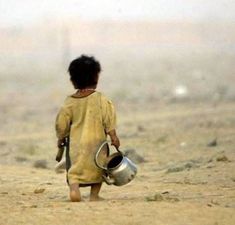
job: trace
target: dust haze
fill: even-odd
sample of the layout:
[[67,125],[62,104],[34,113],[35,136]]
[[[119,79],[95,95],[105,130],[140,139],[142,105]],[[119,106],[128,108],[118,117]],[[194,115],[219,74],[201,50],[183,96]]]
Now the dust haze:
[[[4,224],[42,224],[66,224],[69,218],[84,224],[124,224],[165,224],[212,224],[235,224],[234,209],[235,155],[234,151],[235,141],[235,22],[226,20],[204,21],[176,20],[178,21],[138,20],[87,20],[74,16],[58,20],[48,19],[25,26],[0,27],[0,138],[1,155],[0,162],[2,173],[0,179],[1,217]],[[122,151],[131,149],[145,160],[138,163],[139,173],[135,180],[128,185],[121,188],[110,187],[105,185],[101,193],[106,200],[101,203],[87,203],[87,189],[82,190],[85,201],[76,205],[68,202],[65,174],[56,174],[53,170],[55,165],[56,141],[54,130],[54,121],[59,108],[66,96],[74,92],[67,71],[69,62],[82,54],[94,55],[100,62],[102,67],[98,89],[106,94],[116,104],[118,116],[118,132],[120,136]],[[34,222],[33,217],[39,215],[41,219]],[[39,187],[43,190],[38,193],[34,191]],[[9,214],[10,207],[14,210]]]

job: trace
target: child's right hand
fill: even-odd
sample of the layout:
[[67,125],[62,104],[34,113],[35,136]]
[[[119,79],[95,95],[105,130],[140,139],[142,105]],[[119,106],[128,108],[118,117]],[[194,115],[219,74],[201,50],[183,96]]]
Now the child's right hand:
[[120,146],[120,142],[118,137],[116,133],[116,130],[115,129],[110,131],[109,130],[108,134],[110,137],[111,141],[111,145],[115,146],[117,150]]
[[116,136],[114,137],[112,137],[111,140],[111,145],[115,146],[117,150],[118,148],[119,150],[120,145],[120,141],[118,137]]

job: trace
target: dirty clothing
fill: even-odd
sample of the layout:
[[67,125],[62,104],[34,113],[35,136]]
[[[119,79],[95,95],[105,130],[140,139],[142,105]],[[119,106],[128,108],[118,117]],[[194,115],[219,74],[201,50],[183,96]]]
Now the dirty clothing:
[[[116,116],[114,107],[111,101],[106,98],[102,93],[96,91],[85,97],[68,96],[65,101],[58,114],[56,120],[56,132],[58,139],[64,139],[65,137],[69,137],[69,149],[67,151],[66,164],[69,160],[71,164],[67,172],[67,176],[69,184],[77,183],[82,185],[98,183],[102,182],[102,177],[103,171],[96,166],[94,160],[95,155],[101,143],[106,140],[107,133],[115,128],[116,124]],[[100,165],[104,164],[107,157],[107,149],[101,152],[98,159]]]

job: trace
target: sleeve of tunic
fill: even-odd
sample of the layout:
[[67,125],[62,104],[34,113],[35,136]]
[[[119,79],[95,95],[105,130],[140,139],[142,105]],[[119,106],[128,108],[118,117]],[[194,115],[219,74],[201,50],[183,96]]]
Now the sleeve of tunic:
[[105,132],[108,133],[110,131],[115,129],[116,127],[116,112],[113,103],[109,100],[106,97],[102,96],[101,100],[102,116],[103,124]]
[[63,139],[68,136],[69,136],[71,122],[72,120],[72,116],[70,111],[68,107],[63,106],[60,110],[58,114],[57,115],[55,125],[56,135],[58,139]]

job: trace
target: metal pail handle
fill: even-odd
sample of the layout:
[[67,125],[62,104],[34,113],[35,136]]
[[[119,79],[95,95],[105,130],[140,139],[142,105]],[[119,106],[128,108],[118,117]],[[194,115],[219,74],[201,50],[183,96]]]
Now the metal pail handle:
[[[106,143],[108,146],[108,141],[104,141],[100,146],[99,149],[98,149],[94,159],[96,166],[99,167],[99,168],[104,170],[107,171],[107,168],[104,167],[98,164],[98,156],[100,152]],[[120,150],[116,148],[117,152],[118,151],[122,156],[123,154]]]

